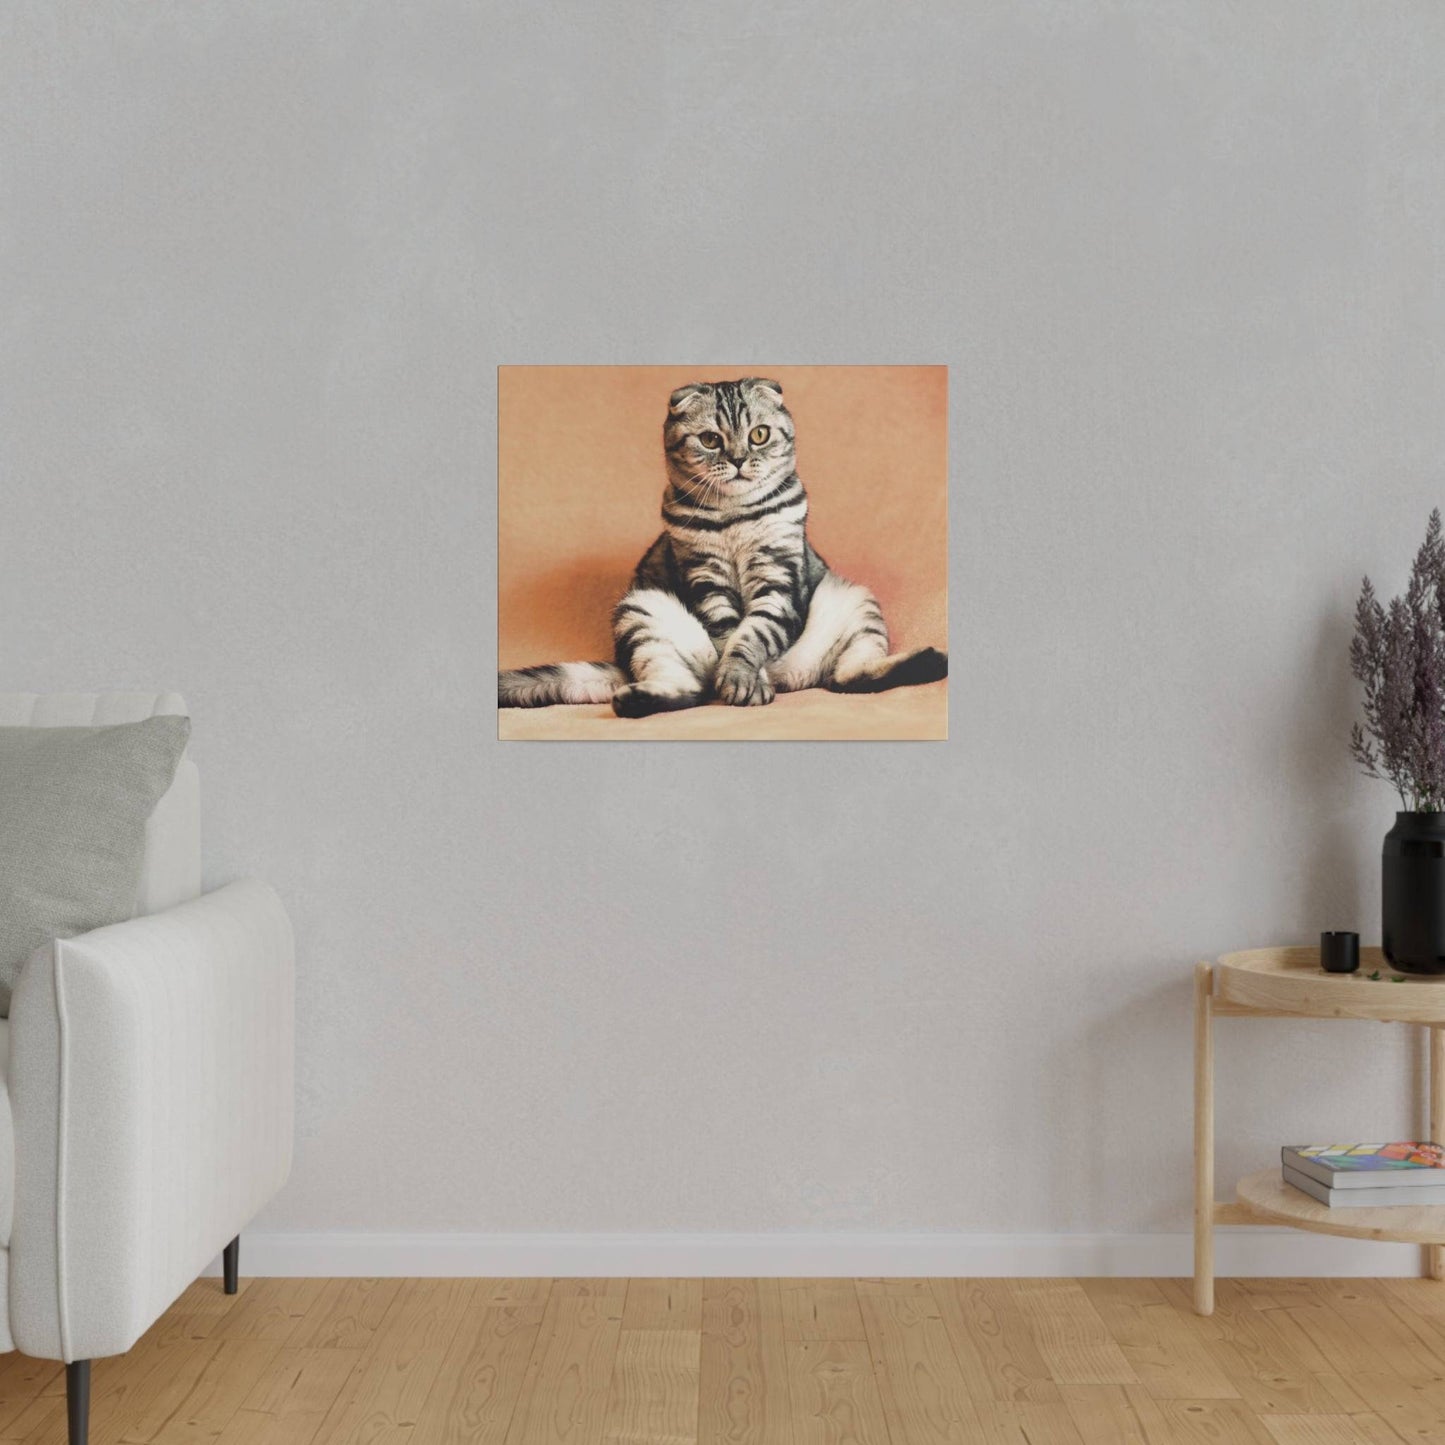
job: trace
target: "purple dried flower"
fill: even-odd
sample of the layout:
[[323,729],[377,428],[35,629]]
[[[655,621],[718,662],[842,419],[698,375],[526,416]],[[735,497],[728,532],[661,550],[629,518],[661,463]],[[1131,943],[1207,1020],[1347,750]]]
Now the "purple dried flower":
[[1416,556],[1405,595],[1392,599],[1387,609],[1381,605],[1368,578],[1364,579],[1356,611],[1356,631],[1350,647],[1351,670],[1364,687],[1364,725],[1353,725],[1349,749],[1365,773],[1391,782],[1410,811],[1445,811],[1445,541],[1439,509],[1431,513],[1425,540]]

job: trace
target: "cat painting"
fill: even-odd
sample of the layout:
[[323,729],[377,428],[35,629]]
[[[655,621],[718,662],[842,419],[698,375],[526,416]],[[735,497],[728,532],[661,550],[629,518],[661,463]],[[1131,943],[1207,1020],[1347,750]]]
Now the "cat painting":
[[870,693],[936,681],[948,675],[947,653],[929,646],[892,653],[880,603],[867,588],[832,571],[808,540],[808,497],[795,467],[795,427],[778,382],[756,377],[682,385],[670,395],[662,434],[668,479],[661,507],[663,531],[645,552],[612,615],[613,661],[548,663],[499,672],[498,701],[503,708],[531,708],[570,703],[608,703],[620,718],[636,718],[718,702],[732,707],[765,707],[780,693],[819,687],[842,693]]

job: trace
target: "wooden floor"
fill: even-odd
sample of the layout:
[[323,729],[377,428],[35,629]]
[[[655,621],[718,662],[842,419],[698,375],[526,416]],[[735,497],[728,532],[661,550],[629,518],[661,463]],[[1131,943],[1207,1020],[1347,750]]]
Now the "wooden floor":
[[[490,1445],[724,1445],[930,1445],[935,1442],[1023,1445],[1159,1445],[1175,1442],[1339,1445],[1445,1441],[1445,1285],[1417,1280],[1220,1281],[1214,1317],[1193,1315],[1186,1280],[405,1280],[249,1280],[228,1300],[215,1280],[199,1281],[127,1356],[95,1362],[92,1444],[306,1445],[310,1442],[486,1442]],[[65,1437],[62,1367],[13,1355],[0,1358],[0,1441],[62,1442]]]

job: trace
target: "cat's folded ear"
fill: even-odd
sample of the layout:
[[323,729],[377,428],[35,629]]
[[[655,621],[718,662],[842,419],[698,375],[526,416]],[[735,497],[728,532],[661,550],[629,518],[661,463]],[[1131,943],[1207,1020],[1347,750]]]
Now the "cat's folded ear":
[[739,385],[749,388],[759,388],[767,390],[781,398],[783,391],[780,383],[771,379],[755,377],[748,377],[742,379]]
[[672,393],[669,399],[669,411],[674,414],[678,414],[686,408],[693,399],[705,394],[710,394],[714,389],[709,383],[691,383],[679,388]]

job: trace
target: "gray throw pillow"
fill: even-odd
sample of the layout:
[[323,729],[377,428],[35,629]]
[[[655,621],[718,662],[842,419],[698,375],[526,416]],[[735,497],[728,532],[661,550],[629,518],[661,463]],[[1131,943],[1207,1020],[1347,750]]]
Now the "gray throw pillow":
[[26,959],[36,948],[56,938],[71,937],[133,916],[143,860],[146,822],[171,783],[190,736],[190,719],[179,716],[157,716],[136,723],[97,727],[0,727],[0,1014],[8,1015],[12,988]]

